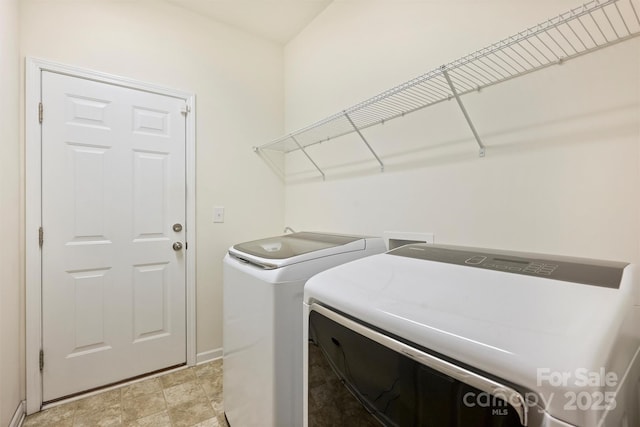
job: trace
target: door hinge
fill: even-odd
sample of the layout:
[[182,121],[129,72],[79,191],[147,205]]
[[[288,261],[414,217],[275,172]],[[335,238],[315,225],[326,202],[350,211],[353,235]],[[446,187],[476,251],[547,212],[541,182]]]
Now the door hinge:
[[41,248],[43,247],[44,235],[43,231],[43,227],[39,227],[38,233],[39,247]]
[[44,353],[43,349],[40,349],[39,356],[39,370],[42,371],[43,371],[44,363]]
[[43,120],[43,105],[41,101],[38,106],[38,119],[40,124],[42,124]]
[[191,112],[191,107],[187,104],[185,104],[181,110],[181,113],[186,115],[187,114]]

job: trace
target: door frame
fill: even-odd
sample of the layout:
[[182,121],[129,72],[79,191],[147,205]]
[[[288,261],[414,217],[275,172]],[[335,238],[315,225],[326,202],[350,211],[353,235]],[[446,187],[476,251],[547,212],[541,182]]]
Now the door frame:
[[186,361],[188,366],[196,365],[196,211],[195,194],[196,173],[195,150],[196,135],[195,94],[155,85],[137,80],[35,58],[27,57],[25,63],[26,72],[25,121],[25,250],[26,314],[26,410],[28,414],[40,411],[42,404],[42,376],[39,366],[40,351],[42,344],[42,261],[39,243],[39,228],[42,223],[42,204],[41,200],[42,188],[42,158],[41,145],[42,137],[38,111],[41,95],[41,73],[45,71],[158,94],[185,100],[188,111],[186,117],[186,230],[185,241],[191,244],[185,254],[186,284]]

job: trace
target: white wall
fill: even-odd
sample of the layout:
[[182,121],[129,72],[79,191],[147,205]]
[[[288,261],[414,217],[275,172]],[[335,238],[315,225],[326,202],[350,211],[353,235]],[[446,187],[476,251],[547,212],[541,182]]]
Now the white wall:
[[[324,183],[300,154],[287,155],[286,224],[295,228],[376,234],[389,230],[435,232],[435,242],[634,261],[639,258],[640,214],[640,136],[640,41],[635,39],[462,98],[487,148],[486,158],[478,158],[478,148],[454,100],[363,132],[387,164],[386,172],[379,174],[376,163],[358,138],[347,137],[309,148],[328,175]],[[285,48],[285,131],[293,131],[378,93],[581,4],[577,1],[467,1],[463,0],[381,1],[336,0],[309,26]]]
[[[84,1],[61,0],[55,1],[22,0],[21,5],[21,57],[30,56],[128,77],[173,88],[195,92],[197,108],[197,323],[197,352],[204,353],[222,348],[222,258],[230,244],[282,232],[283,224],[283,185],[264,162],[252,152],[251,147],[260,141],[276,137],[282,131],[283,108],[282,46],[258,39],[162,1],[125,2],[104,0]],[[226,207],[225,224],[212,224],[213,206]]]
[[18,0],[0,0],[0,84],[2,96],[0,96],[0,225],[0,288],[0,426],[8,426],[24,394],[24,375],[21,349],[23,344],[21,333],[21,299],[20,250],[21,246],[20,235],[21,216],[20,181],[19,104],[18,8]]

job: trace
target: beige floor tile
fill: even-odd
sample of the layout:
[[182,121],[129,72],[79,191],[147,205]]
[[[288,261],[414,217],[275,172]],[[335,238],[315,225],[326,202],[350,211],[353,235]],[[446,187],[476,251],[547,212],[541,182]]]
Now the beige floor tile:
[[121,403],[121,389],[116,389],[85,398],[76,402],[77,404],[77,409],[78,413],[92,413]]
[[185,383],[176,385],[172,387],[164,389],[164,396],[168,406],[171,407],[179,405],[188,402],[198,400],[207,400],[205,393],[201,385],[196,381],[192,381]]
[[192,369],[188,368],[159,377],[163,388],[169,388],[173,386],[195,380],[196,377]]
[[188,402],[169,408],[169,414],[174,427],[189,427],[210,419],[216,417],[216,415],[209,401],[203,398],[198,400]]
[[71,426],[73,422],[73,418],[76,407],[76,402],[71,403],[58,406],[36,413],[26,417],[23,427],[42,426],[42,427],[57,426],[64,427]]
[[131,384],[122,388],[122,400],[128,399],[135,398],[148,394],[154,393],[162,390],[161,382],[159,378],[154,378],[136,383]]
[[219,400],[221,401],[211,401],[212,406],[215,412],[219,415],[224,413],[224,408],[222,399]]
[[226,420],[226,418],[223,413],[219,413],[217,416],[218,422],[220,427],[229,427],[229,425]]
[[124,424],[127,427],[172,427],[172,425],[168,412],[164,411],[158,413],[141,418],[133,421],[129,421]]
[[217,417],[212,418],[199,423],[193,426],[194,427],[220,427]]
[[23,427],[109,427],[114,426],[137,427],[228,427],[224,415],[222,393],[222,359],[214,361],[122,387],[49,409],[27,417]]
[[103,427],[122,426],[122,413],[121,406],[118,402],[118,404],[105,408],[90,412],[83,412],[85,413],[76,412],[74,419],[73,427]]
[[131,421],[164,411],[166,410],[166,405],[163,392],[161,390],[151,393],[142,395],[135,398],[127,399],[123,399],[122,408],[123,406],[123,419],[127,421]]
[[210,362],[195,366],[196,367],[192,368],[197,377],[218,376],[222,376],[222,364],[214,362]]
[[222,390],[218,391],[211,391],[207,392],[205,391],[207,398],[213,402],[211,403],[217,403],[221,405],[223,401],[223,395]]
[[221,400],[222,390],[223,384],[223,380],[222,376],[212,377],[205,377],[199,378],[199,381],[210,400]]

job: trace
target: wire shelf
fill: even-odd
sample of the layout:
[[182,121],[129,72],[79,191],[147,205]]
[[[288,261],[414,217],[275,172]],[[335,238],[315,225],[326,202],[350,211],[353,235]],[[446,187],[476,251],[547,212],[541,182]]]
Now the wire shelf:
[[444,101],[456,99],[480,147],[480,155],[484,156],[484,147],[461,101],[460,96],[569,60],[640,35],[640,0],[594,0],[558,16],[433,70],[324,119],[253,149],[257,151],[272,150],[287,153],[301,149],[324,178],[324,173],[306,152],[305,148],[355,132],[361,137],[383,169],[383,164],[360,131]]

